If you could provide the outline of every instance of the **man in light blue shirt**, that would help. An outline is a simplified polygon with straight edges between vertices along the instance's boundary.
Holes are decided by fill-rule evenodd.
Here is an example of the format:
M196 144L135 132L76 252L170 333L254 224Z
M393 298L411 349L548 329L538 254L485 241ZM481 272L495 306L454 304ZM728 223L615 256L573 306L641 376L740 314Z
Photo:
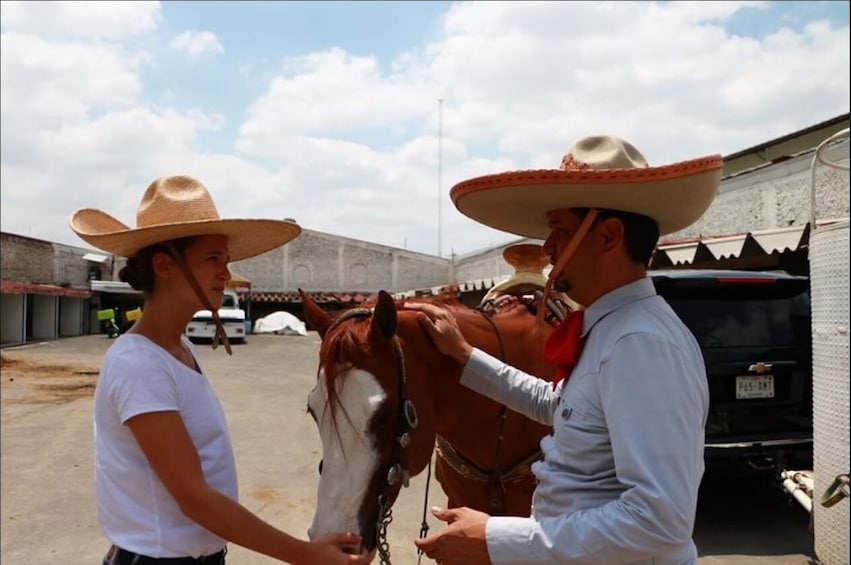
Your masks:
M553 429L541 442L544 458L532 467L538 481L530 517L495 517L467 508L433 511L448 527L415 543L440 564L517 564L534 563L679 565L697 563L697 551L692 540L698 490L703 473L704 430L709 400L703 358L693 335L656 292L645 270L660 235L675 232L695 222L711 203L720 181L721 157L716 155L660 167L651 167L630 143L608 135L583 138L570 147L560 170L505 173L472 179L452 187L452 199L461 212L487 225L524 236L545 239L544 248L553 261L547 287L566 293L573 301L586 306L577 335L581 338L579 361L565 359L558 374L568 373L556 386L508 366L465 342L449 312L430 304L411 304L439 349L465 365L460 382ZM559 366L570 335L559 327L547 343L546 352L556 352L550 360Z

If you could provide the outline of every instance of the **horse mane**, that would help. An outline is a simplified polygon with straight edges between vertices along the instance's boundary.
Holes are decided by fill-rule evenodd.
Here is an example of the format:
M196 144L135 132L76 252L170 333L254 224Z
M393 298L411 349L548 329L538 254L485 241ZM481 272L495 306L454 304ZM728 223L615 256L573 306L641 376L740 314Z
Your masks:
M352 423L337 395L336 383L339 376L349 370L354 365L351 361L358 349L357 328L356 324L347 324L339 327L336 331L334 339L322 339L320 346L320 368L324 372L327 393L326 404L329 409L333 429L338 431L338 421L337 416L338 410L342 412L346 419ZM337 315L342 316L347 311L345 310Z

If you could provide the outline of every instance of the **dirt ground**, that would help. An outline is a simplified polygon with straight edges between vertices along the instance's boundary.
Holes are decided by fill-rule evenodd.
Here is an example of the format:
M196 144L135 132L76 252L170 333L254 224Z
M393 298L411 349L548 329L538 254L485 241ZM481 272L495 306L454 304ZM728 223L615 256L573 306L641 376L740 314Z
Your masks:
M108 545L97 523L93 481L92 444L92 400L101 358L112 341L101 334L1 349L0 354L0 499L0 564L19 565L51 563L98 564ZM314 423L306 412L306 398L315 380L319 338L312 332L307 336L252 335L246 344L233 346L233 356L228 356L222 347L198 346L205 370L220 398L228 418L236 455L241 502L263 519L296 536L305 537L315 503L320 445ZM699 565L813 565L813 543L805 511L771 486L724 482L702 494L695 537L701 556ZM412 540L419 535L425 495L425 475L413 478L394 506L389 536L393 564L408 565L418 562ZM277 562L231 544L227 560L230 565L259 565ZM436 481L432 480L427 505L443 505L446 500ZM429 515L432 532L441 526Z

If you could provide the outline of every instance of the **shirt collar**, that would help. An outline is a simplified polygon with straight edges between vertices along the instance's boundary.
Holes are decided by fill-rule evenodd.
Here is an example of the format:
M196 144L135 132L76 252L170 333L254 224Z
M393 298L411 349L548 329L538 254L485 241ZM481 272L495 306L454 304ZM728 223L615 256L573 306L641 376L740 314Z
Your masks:
M603 295L590 305L585 311L583 321L582 337L584 338L595 324L611 312L632 303L657 294L651 278L645 277L617 288Z

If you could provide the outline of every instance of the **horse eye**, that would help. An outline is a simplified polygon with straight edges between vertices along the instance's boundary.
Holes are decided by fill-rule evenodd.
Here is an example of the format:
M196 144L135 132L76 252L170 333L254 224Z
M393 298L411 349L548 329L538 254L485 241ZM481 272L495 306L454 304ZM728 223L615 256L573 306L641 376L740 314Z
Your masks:
M321 458L320 461L318 465L318 472L321 476L322 473L323 467L323 461Z

